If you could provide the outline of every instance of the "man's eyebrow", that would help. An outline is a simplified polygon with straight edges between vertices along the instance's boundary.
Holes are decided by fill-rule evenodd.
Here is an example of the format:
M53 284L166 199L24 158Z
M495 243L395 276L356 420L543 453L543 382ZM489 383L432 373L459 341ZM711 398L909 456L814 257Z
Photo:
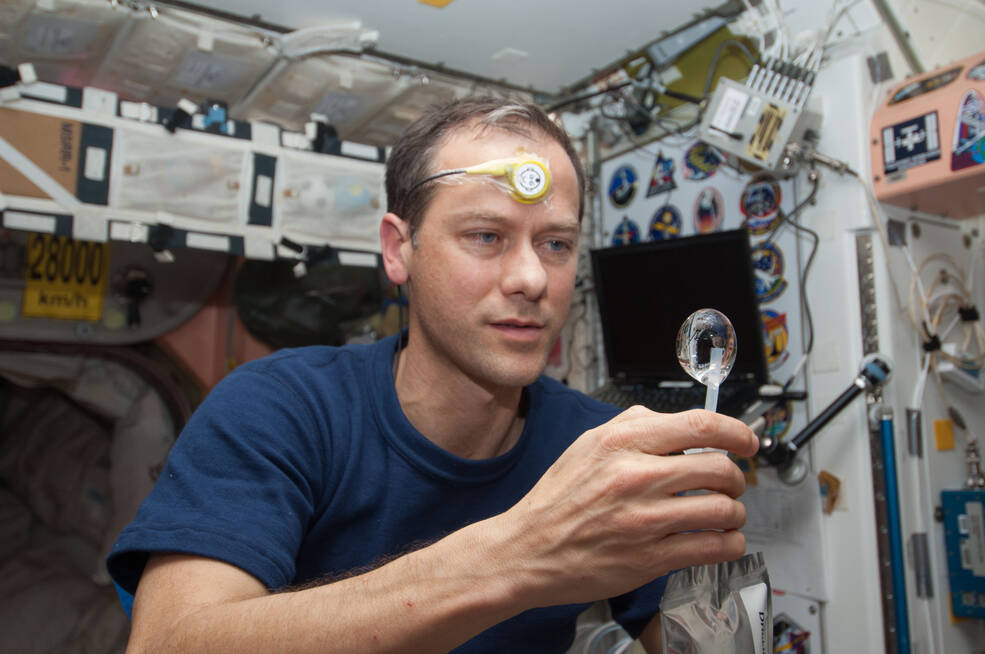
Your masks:
M472 210L466 210L459 213L453 213L452 215L456 220L463 221L477 221L497 223L503 223L508 222L507 218L498 214Z
M579 223L575 222L552 222L545 226L542 232L559 233L573 235L579 235L581 231Z
M500 225L512 222L514 220L498 214L478 211L466 211L454 217L455 219L462 222L471 221L496 224ZM567 221L559 220L547 223L541 231L550 232L580 233L580 224L575 220Z

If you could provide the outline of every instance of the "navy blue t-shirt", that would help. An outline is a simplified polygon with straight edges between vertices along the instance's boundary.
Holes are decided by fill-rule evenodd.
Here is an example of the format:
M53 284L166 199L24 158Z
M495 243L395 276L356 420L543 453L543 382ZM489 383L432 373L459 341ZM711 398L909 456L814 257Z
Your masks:
M614 416L619 409L597 402L544 376L526 389L528 412L523 433L511 451L492 459L468 460L437 447L413 427L401 409L393 384L392 367L396 336L372 345L289 349L241 366L215 387L189 421L170 454L162 474L132 523L123 530L107 562L115 582L132 595L150 552L177 552L218 559L247 571L272 590L358 569L509 509L524 496L577 436ZM588 604L544 608L525 612L479 635L456 652L564 652L573 640L576 617ZM609 600L615 618L636 637L656 611L666 582L662 577L635 592Z

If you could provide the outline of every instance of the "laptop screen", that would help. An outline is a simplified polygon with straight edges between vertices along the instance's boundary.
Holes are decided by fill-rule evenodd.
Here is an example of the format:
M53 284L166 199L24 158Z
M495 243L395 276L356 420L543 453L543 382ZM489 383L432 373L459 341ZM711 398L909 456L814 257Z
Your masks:
M691 379L678 364L675 349L676 336L683 321L694 311L703 308L717 309L729 318L736 330L737 350L735 365L725 383L739 380L761 384L767 383L765 353L748 235L745 228L695 236L592 250L591 255L609 376L616 382L649 384L665 381L687 381Z

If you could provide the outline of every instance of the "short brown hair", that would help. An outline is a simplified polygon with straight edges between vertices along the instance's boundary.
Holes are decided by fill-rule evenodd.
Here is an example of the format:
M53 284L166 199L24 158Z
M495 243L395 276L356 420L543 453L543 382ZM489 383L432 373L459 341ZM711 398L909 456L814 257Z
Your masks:
M480 128L497 128L529 137L533 134L543 135L561 145L575 169L579 195L578 217L580 222L584 211L585 180L583 168L572 143L566 132L537 105L489 96L465 98L433 106L407 128L395 144L386 164L385 183L387 198L387 211L395 214L408 223L411 235L415 234L434 192L434 184L416 185L422 180L438 171L433 170L435 152L446 137L456 130L470 123Z

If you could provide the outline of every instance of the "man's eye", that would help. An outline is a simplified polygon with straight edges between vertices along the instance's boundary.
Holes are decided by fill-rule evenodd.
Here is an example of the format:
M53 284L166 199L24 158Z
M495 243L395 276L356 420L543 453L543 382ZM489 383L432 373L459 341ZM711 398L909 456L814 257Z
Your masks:
M482 244L495 244L498 238L497 234L490 232L478 232L473 234L472 233L472 238L476 241Z
M554 239L547 242L548 248L551 251L560 253L569 251L572 247L571 243L567 241L563 240Z

